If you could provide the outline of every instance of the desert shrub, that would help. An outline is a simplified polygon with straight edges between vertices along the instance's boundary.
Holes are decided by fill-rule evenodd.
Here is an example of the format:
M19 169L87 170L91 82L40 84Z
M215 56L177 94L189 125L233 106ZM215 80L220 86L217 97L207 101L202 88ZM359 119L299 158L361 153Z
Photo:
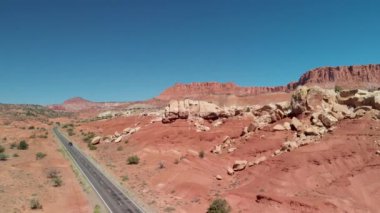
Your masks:
M32 139L36 138L36 134L33 134L28 138Z
M94 208L94 211L92 212L97 213L101 213L101 209L100 206L96 204Z
M10 149L16 149L14 148L18 147L17 143L14 142L10 144Z
M51 179L54 178L59 177L59 171L55 170L56 169L52 169L48 171L47 174L47 178Z
M137 155L133 155L133 156L128 157L127 162L128 160L128 164L132 165L133 164L138 164L140 160L140 159Z
M30 204L30 208L33 209L42 209L42 205L39 201L38 199L34 198L32 200L31 198Z
M122 181L126 181L130 179L129 178L127 175L123 175L125 176L122 176Z
M29 146L29 145L25 140L21 140L23 141L20 141L17 148L20 150L27 150Z
M38 137L42 139L44 139L48 138L48 135L46 134L44 135L39 135Z
M198 153L198 154L200 158L204 158L205 156L205 152L203 150Z
M7 155L4 153L0 153L0 161L6 161L8 159L8 155Z
M89 133L83 133L84 137L83 136L83 141L87 143L90 143L92 139L96 136L95 133L91 132L87 132Z
M31 130L35 129L35 127L33 126L29 126L28 129Z
M117 149L117 151L122 151L123 149L122 145L121 147L120 145Z
M15 154L14 152L13 157L19 157L19 156L16 152Z
M36 153L36 160L42 159L42 158L46 157L46 154L41 152L37 152L39 153Z
M0 153L2 153L6 150L5 149L1 144L0 146Z
M227 213L231 212L231 208L225 199L218 198L214 200L213 201L207 211L207 213Z
M335 88L335 92L338 93L344 89L340 86L336 85Z
M88 148L91 150L95 150L98 148L96 146L91 143L88 143Z
M52 182L54 187L58 187L62 185L63 182L60 176L59 176L52 178Z

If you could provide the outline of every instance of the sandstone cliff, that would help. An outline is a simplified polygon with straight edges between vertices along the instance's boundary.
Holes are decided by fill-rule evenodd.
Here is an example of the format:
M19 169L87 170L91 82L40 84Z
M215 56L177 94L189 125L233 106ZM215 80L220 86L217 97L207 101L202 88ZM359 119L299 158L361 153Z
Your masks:
M332 88L337 85L346 88L372 88L380 86L380 64L375 65L371 64L370 65L350 66L326 67L322 67L311 70L302 75L298 81L290 83L284 86L268 87L241 87L233 83L227 83L207 82L184 84L178 83L167 89L157 97L157 99L164 100L183 98L198 98L213 95L224 95L247 96L252 96L269 93L284 92L289 92L294 90L298 85L307 85L311 86L316 85L325 88Z

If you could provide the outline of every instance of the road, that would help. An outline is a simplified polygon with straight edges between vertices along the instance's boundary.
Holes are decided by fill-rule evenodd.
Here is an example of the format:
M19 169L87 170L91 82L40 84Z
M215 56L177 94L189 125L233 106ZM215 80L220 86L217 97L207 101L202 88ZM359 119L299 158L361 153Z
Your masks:
M90 183L103 201L111 213L138 213L143 212L136 204L125 196L113 183L86 158L74 145L70 146L69 143L70 141L62 135L62 133L55 127L53 130L59 140L65 147L72 157L85 176L86 176Z

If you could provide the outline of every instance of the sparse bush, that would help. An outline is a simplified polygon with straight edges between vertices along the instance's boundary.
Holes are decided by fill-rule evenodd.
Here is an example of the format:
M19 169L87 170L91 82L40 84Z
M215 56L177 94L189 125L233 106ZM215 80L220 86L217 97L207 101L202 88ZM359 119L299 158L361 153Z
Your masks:
M27 150L29 146L29 145L25 140L21 140L23 141L20 141L17 148L20 150Z
M16 152L15 154L14 152L13 157L19 157L19 156Z
M122 145L121 147L120 145L117 149L117 151L122 151L123 149Z
M127 140L126 139L125 144L128 144L130 142Z
M83 141L87 143L90 143L92 139L96 136L95 133L91 132L87 132L89 133L83 133L84 137L83 136Z
M202 149L202 151L200 151L198 155L199 155L200 158L204 158L205 157L205 153Z
M4 153L0 153L0 161L6 161L8 159L8 155L7 155Z
M225 199L216 198L211 204L207 211L207 213L227 213L231 212L231 208Z
M37 137L35 136L37 135L33 134L28 138L33 139Z
M6 150L5 149L1 144L0 146L0 153L2 153Z
M94 208L94 213L101 213L101 209L99 205L96 204Z
M122 176L122 181L126 181L130 179L129 178L127 175L123 175L125 176Z
M36 153L36 160L42 159L42 158L46 157L46 154L41 152L37 152L39 153Z
M132 165L133 164L138 164L140 160L140 159L137 155L133 155L133 156L128 157L128 164Z
M59 176L52 178L53 185L54 187L58 187L62 185L63 182L60 176Z
M28 129L31 130L35 129L35 127L33 126L29 126Z
M56 169L52 169L50 170L49 170L47 174L47 178L51 178L50 179L54 178L59 177L59 171L55 170Z
M91 150L95 150L98 148L96 146L91 143L88 143L88 148Z
M344 89L340 86L336 85L335 88L335 92L338 93Z
M42 209L42 205L39 201L38 199L34 198L32 200L31 198L30 204L30 208L34 210L37 209Z
M14 142L10 144L10 149L15 149L17 146L18 148L17 143Z

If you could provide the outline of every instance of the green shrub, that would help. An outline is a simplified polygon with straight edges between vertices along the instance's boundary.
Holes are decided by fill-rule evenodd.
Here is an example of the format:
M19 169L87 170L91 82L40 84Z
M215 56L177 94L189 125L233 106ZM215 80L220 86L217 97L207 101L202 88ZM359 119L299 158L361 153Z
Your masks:
M39 152L37 153L36 154L36 160L38 160L43 158L47 155L45 153Z
M216 198L211 204L207 211L207 213L227 213L231 212L231 208L225 199Z
M133 156L128 157L127 162L128 160L128 164L132 165L133 164L138 164L140 160L140 159L137 155L133 155Z
M54 178L59 177L59 171L55 170L56 169L53 169L49 170L47 174L47 178L51 179Z
M10 149L14 149L18 147L17 143L14 142L10 144Z
M204 158L205 157L205 153L202 149L202 151L200 151L198 155L199 155L200 158Z
M95 150L98 148L96 146L91 143L88 143L88 148L91 150Z
M8 155L7 155L4 153L0 153L0 161L6 161L8 159Z
M54 187L58 187L62 185L63 182L60 176L59 176L52 178L53 185Z
M0 146L0 153L2 153L6 150L5 149L1 144Z
M32 200L31 198L30 204L30 208L33 209L42 209L42 205L39 201L38 199L34 198Z
M126 181L130 179L129 178L127 175L123 175L125 176L122 176L122 181Z
M23 141L20 141L17 148L20 150L27 150L29 146L29 145L25 140L21 140Z
M94 211L92 212L97 213L101 213L101 209L100 206L96 204L94 208Z
M335 92L338 93L344 89L340 86L336 85L335 88Z

